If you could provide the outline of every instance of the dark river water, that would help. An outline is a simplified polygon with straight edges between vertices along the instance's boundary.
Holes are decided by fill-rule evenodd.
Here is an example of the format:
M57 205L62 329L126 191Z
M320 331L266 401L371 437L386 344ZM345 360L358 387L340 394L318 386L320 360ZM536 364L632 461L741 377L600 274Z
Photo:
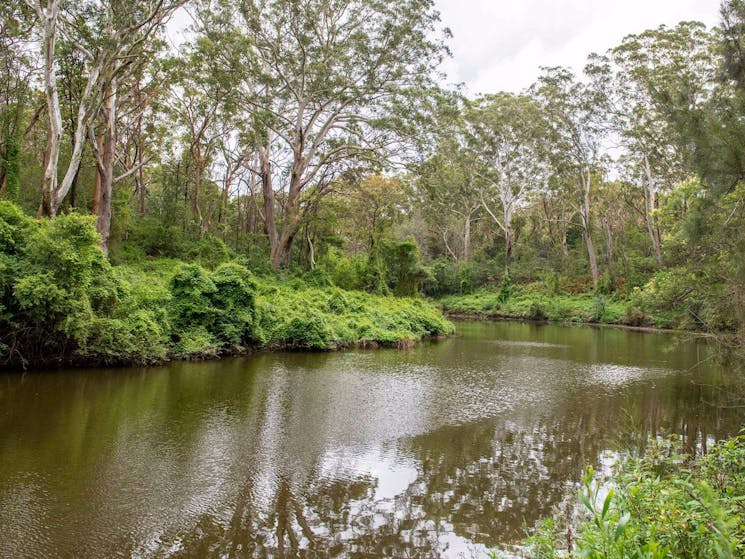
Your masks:
M484 557L487 549L508 546L523 535L524 529L574 493L585 463L606 470L613 456L634 450L645 437L677 432L692 450L739 431L743 412L728 402L729 391L718 389L724 379L703 341L622 330L507 323L459 323L457 337L403 351L388 350L317 354L270 354L206 363L176 363L160 368L40 372L0 375L0 558L78 557L83 558L128 557Z

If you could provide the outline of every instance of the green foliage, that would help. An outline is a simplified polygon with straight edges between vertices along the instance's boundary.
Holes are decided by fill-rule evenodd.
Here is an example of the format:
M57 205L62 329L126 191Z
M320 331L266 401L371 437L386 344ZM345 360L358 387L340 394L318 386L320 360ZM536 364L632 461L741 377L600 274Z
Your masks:
M502 277L497 294L497 298L500 303L506 303L509 299L512 293L512 289L513 285L509 272L505 272L505 273Z
M336 288L325 271L314 271L290 281L271 276L259 280L239 261L224 262L211 271L198 264L166 259L145 260L113 267L103 256L92 218L73 213L42 221L27 218L16 206L4 200L0 205L0 354L3 364L16 365L41 361L123 363L150 363L170 357L207 357L265 346L302 350L326 350L370 342L392 345L405 341L451 333L454 329L435 308L419 300L378 296Z
M134 221L128 232L128 241L112 255L113 260L128 263L137 263L146 257L165 258L173 258L201 264L210 268L214 268L230 259L232 255L230 250L226 244L221 238L208 234L203 236L193 232L185 232L178 227L158 217L147 217Z
M553 294L542 282L526 285L510 285L509 290L510 296L506 299L503 291L479 291L468 295L443 297L438 302L446 312L461 315L490 318L505 318L584 323L593 322L615 324L622 324L629 302L590 293L576 294Z
M171 301L169 311L176 341L176 354L185 355L240 350L260 338L256 331L255 283L249 270L233 262L222 265L211 273L195 264L183 264L179 266L170 281Z
M453 332L453 326L447 321L430 305L415 299L378 296L358 291L347 291L337 288L318 288L305 285L303 289L297 290L288 285L262 280L259 287L258 303L263 313L261 327L265 333L267 342L272 347L299 349L334 349L372 342L384 345L395 345L408 340L418 340L424 337L445 335Z
M742 557L745 552L745 511L742 506L742 496L745 492L745 435L718 444L706 455L694 459L681 452L681 442L676 439L652 441L645 456L622 464L611 488L596 481L593 470L589 467L583 478L579 499L582 515L581 524L570 529L577 534L576 547L569 555L562 547L562 535L569 527L558 518L541 521L526 542L528 557L532 559L554 559L559 557L601 559L651 559L699 557L726 559Z
M361 255L352 257L344 255L337 247L329 247L328 251L321 265L321 269L327 274L333 284L344 289L363 289L366 283L365 279L367 267L365 255Z
M419 294L423 284L430 276L430 272L423 266L420 260L419 248L415 242L410 240L399 242L387 242L382 245L382 255L388 276L388 283L395 294L399 296L414 296Z
M549 517L540 520L533 529L531 535L525 540L526 554L526 559L554 559L559 553L561 548L562 536L560 532L560 527L554 518Z
M424 293L429 296L436 297L458 294L469 294L479 287L487 285L496 273L497 266L493 262L457 261L447 258L437 258L428 265L431 273L426 280L423 287Z
M330 247L321 264L320 270L324 272L332 284L347 289L361 289L382 295L392 293L402 297L418 295L426 282L435 281L430 271L421 263L418 246L414 241L409 240L401 242L385 241L367 255L347 256L335 247Z
M607 301L605 296L601 294L598 294L593 297L590 313L590 322L602 322L605 315L607 305Z
M6 188L5 195L8 200L16 201L20 191L20 148L18 138L14 137L8 138L6 147L7 155L7 161L1 163L5 163L6 181Z

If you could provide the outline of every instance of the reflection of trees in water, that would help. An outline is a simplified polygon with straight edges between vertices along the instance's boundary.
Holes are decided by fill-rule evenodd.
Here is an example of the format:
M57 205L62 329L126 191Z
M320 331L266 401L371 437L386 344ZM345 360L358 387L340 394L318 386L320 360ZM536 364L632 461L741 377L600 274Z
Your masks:
M228 524L224 525L211 515L202 516L194 529L179 538L179 542L170 548L177 551L158 554L176 558L231 558L338 557L439 557L437 531L431 529L422 512L413 508L411 500L397 498L390 508L380 506L371 499L374 494L374 479L361 477L354 480L337 480L315 486L312 493L302 501L292 489L289 480L280 480L268 515L257 514L248 499L240 499Z
M0 492L11 505L0 512L4 532L19 535L16 549L33 550L37 556L318 557L437 557L453 535L492 546L522 535L523 519L528 526L570 493L586 462L595 462L603 449L642 449L647 438L673 432L683 436L689 450L704 451L709 442L737 432L742 414L729 406L742 406L742 380L716 372L627 376L658 360L682 372L699 360L693 344L672 349L661 358L658 338L615 331L597 332L603 343L592 345L584 329L538 329L535 338L552 345L485 345L481 339L452 340L408 353L390 352L308 355L260 355L252 359L206 363L175 363L166 371L101 371L6 379L2 395L0 473L17 484ZM407 473L382 500L383 479L365 469L378 459L395 474L404 461ZM523 400L510 412L501 412L502 387L514 387ZM495 416L464 425L433 428L463 417ZM379 450L382 440L398 441L350 466L358 453ZM619 377L592 376L599 370ZM34 479L34 496L25 488ZM49 543L35 543L38 533Z
M319 457L301 471L278 475L270 501L257 506L253 501L253 476L248 477L228 520L223 523L206 514L190 532L180 537L180 548L171 556L182 557L440 557L445 550L442 535L453 533L465 539L488 546L502 545L523 535L523 526L530 526L574 495L575 487L587 462L599 467L604 449L630 451L647 437L676 432L693 448L702 449L702 442L732 434L737 428L736 418L711 404L717 393L702 385L672 382L651 392L642 384L585 401L580 394L568 394L541 412L527 406L508 420L496 418L461 426L446 427L399 442L399 452L417 460L416 479L392 499L375 500L377 480L369 474L318 476Z
M500 425L490 420L466 426L445 428L410 440L406 445L421 462L416 480L392 500L375 501L375 478L363 475L308 484L296 491L288 478L278 480L268 513L260 513L251 501L252 489L249 483L242 491L229 522L224 525L205 515L191 532L182 537L181 548L173 557L361 557L440 557L444 551L440 536L452 532L471 541L491 546L521 535L524 522L530 524L547 513L567 495L567 481L576 479L582 469L581 444L573 434L578 425L541 420L528 431L512 424ZM588 453L596 455L602 448L601 440L586 443ZM580 441L588 438L580 425Z

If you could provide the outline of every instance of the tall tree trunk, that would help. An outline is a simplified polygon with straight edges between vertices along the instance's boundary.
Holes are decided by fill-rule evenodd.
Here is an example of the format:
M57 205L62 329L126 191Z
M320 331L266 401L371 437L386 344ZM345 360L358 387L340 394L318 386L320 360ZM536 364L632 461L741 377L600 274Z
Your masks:
M645 215L645 219L649 235L652 242L654 254L656 261L660 267L662 264L661 242L660 240L659 229L656 222L655 210L657 206L657 195L654 178L649 160L645 154L644 159L646 179L646 185L644 191L645 205L644 203Z
M103 142L101 183L100 194L100 202L97 221L97 229L102 238L101 245L104 254L108 256L109 241L111 226L114 173L116 134L117 85L115 78L111 84L111 90L105 102L103 113L106 119L106 125Z
M508 273L510 268L513 248L513 233L510 227L505 227L505 268Z
M231 187L233 179L233 170L230 162L228 162L224 182L224 187L221 195L221 199L218 211L218 223L221 224L225 215L226 215L229 204L230 187Z
M471 223L472 219L470 213L467 213L465 218L464 231L464 239L463 260L467 262L470 260L471 250Z
M587 176L582 178L583 188L583 199L581 207L581 214L583 229L583 234L587 249L589 262L593 281L594 288L597 288L599 280L599 273L596 254L591 232L591 201L590 197L591 183L591 172L588 168Z
M279 237L276 221L276 211L275 194L272 182L272 171L270 155L270 141L267 139L267 145L259 150L260 164L260 178L261 178L264 207L264 228L268 238L270 247L270 263L274 268L278 268L279 264L276 255L278 249Z
M101 202L101 192L103 169L101 155L104 149L104 140L103 136L91 138L96 144L96 154L97 162L95 171L92 201L92 214L98 216L100 212Z
M300 157L296 157L290 176L289 194L285 206L282 228L277 244L273 247L271 263L274 268L285 267L289 266L292 246L295 238L300 229L303 217L300 206L300 198L303 187L303 177L306 167L305 161Z
M589 230L583 231L583 235L585 239L590 267L593 281L594 288L597 288L599 280L599 273L596 255L593 240Z
M276 244L272 247L271 256L271 266L276 269L283 267L288 267L290 263L290 258L292 246L299 227L297 225L286 223L283 227L283 231Z
M199 226L199 231L201 236L203 224L203 218L200 206L200 194L202 174L203 164L203 157L199 139L197 140L193 147L192 153L194 157L194 164L195 168L194 183L193 208L194 214L197 218Z
M53 192L52 199L55 213L69 192L80 166L87 133L92 117L91 110L100 94L96 89L99 85L101 71L103 62L98 61L91 70L87 78L88 82L79 102L76 125L72 140L73 147L70 161L62 180Z
M38 216L55 216L59 204L56 203L57 179L60 146L62 135L62 121L57 84L55 66L55 50L57 23L60 0L48 0L46 10L40 4L37 8L37 13L43 24L44 83L48 120L47 144L45 154L45 167L42 188L42 198L38 212Z
M512 228L513 208L511 204L507 201L503 199L504 236L505 238L505 269L508 274L509 272L513 248L514 232Z
M308 246L309 256L309 264L311 270L315 270L316 266L315 254L314 247L311 236L309 230L306 229L306 237Z
M80 171L80 167L79 165L74 176L70 190L69 196L70 206L74 208L77 202L77 188L79 180Z
M306 166L305 162L300 158L294 162L290 177L289 193L286 201L281 233L277 229L273 213L274 207L272 203L271 228L270 221L266 184L264 192L265 204L265 215L271 248L270 264L274 269L289 265L292 246L302 222L302 214L300 206L300 198L303 186L303 176ZM272 189L271 196L273 202L275 196Z
M137 132L136 155L136 165L138 165L138 169L135 176L135 183L138 196L139 208L139 213L142 218L146 212L144 172L144 151L143 128L143 117L141 113L137 120ZM138 83L137 90L138 102L141 95Z
M614 259L614 237L612 225L609 217L606 216L603 223L605 235L606 245L606 255L607 265L609 268L612 266Z

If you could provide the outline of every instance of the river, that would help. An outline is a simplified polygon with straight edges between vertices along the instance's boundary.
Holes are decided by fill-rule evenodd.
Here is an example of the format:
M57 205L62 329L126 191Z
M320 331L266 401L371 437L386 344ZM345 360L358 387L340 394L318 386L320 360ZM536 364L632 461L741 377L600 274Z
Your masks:
M0 375L0 557L157 558L256 557L483 557L488 548L509 546L523 535L523 528L574 496L585 463L605 471L618 453L634 452L648 436L679 433L690 448L702 450L714 440L737 433L744 417L741 408L729 406L726 392L718 389L724 378L704 340L607 328L504 323L459 323L457 337L418 345L414 349L305 354L270 353L212 362L177 362L158 368L44 371Z

